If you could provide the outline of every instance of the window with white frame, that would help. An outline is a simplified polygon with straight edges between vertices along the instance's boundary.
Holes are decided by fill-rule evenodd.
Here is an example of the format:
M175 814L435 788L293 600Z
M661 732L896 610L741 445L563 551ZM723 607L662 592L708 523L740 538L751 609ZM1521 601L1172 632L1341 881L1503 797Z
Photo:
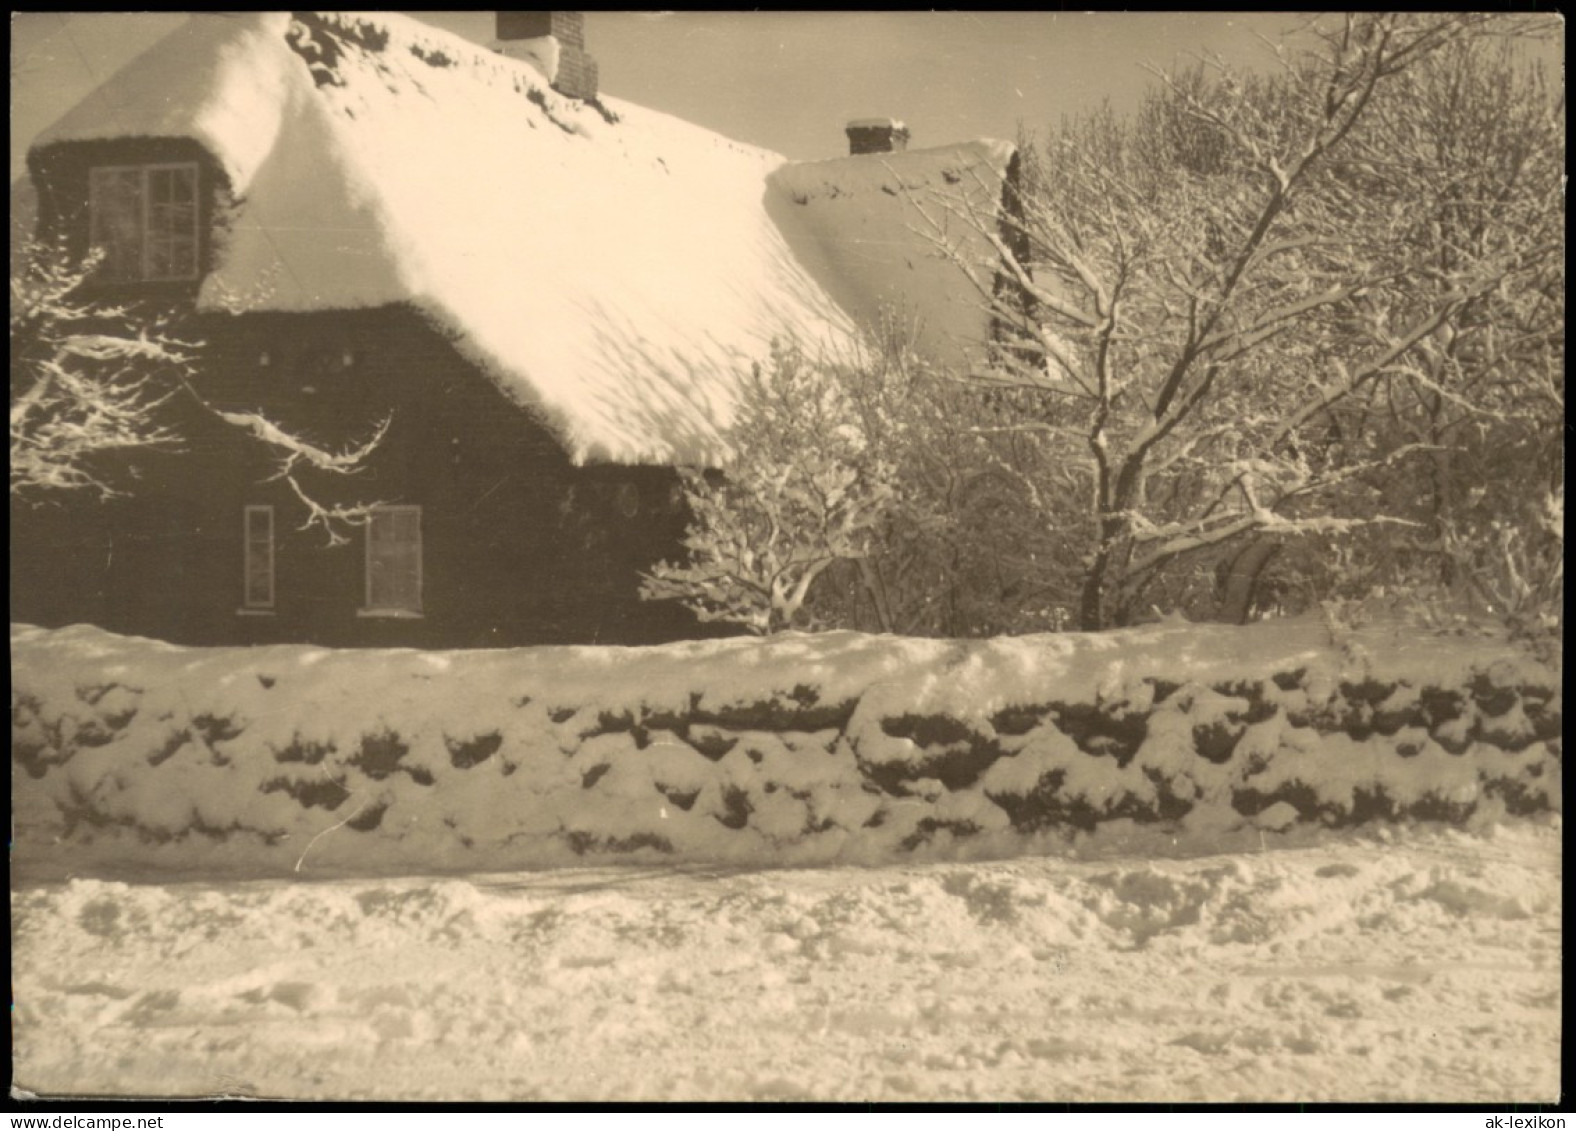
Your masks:
M192 163L133 166L101 166L90 169L89 193L90 245L104 252L101 277L117 281L175 281L196 279L198 272L198 168Z
M244 509L244 555L243 606L248 609L273 609L275 602L274 539L274 507L266 505L247 505Z
M366 605L363 611L370 614L401 615L419 614L422 610L422 566L421 507L412 505L375 507L371 510L366 530Z

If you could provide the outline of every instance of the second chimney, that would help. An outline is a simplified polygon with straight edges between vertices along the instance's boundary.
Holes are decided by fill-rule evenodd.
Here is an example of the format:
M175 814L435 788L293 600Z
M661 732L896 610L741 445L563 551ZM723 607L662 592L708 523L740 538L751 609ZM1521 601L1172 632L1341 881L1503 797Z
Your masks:
M868 118L849 121L845 129L849 141L850 155L896 152L905 151L910 135L909 130L903 122L889 118Z
M595 98L598 90L598 69L594 58L585 50L584 17L581 12L547 11L517 12L495 12L498 49L511 57L529 61L543 71L553 89L566 96L586 100Z

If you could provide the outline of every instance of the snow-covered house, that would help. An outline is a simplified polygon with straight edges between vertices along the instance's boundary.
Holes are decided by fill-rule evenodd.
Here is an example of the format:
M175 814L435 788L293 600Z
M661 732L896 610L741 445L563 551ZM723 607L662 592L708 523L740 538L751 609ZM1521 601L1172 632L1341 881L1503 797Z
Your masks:
M673 466L723 464L739 376L780 336L836 352L885 307L896 306L943 352L972 349L989 331L968 279L934 251L932 222L914 203L932 189L959 193L984 215L996 212L1016 172L1012 146L988 141L904 152L905 129L885 151L800 165L655 112L596 94L597 72L574 13L499 13L496 51L392 14L201 14L124 67L39 137L28 154L42 234L107 251L96 285L106 297L176 309L203 346L198 388L216 406L257 411L329 447L364 438L385 415L393 422L353 490L383 504L351 544L328 548L320 531L296 531L300 505L259 454L215 435L177 456L144 458L135 497L107 508L13 509L12 617L46 624L80 620L184 642L302 641L453 646L550 641L636 642L685 635L695 627L683 609L637 600L638 573L677 551L685 519ZM946 236L988 265L991 245L963 223ZM879 149L880 122L853 123L857 147Z

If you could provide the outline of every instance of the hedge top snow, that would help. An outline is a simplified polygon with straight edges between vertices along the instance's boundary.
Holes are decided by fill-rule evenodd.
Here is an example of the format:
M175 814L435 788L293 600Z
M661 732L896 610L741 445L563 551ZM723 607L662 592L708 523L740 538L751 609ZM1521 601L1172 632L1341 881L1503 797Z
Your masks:
M1559 808L1561 699L1556 674L1499 641L1375 628L1336 643L1316 619L1235 628L1169 623L1115 633L951 642L840 634L696 642L641 649L575 647L466 652L335 650L306 646L192 650L81 627L12 629L15 864L24 874L141 870L260 874L509 869L604 858L772 865L982 856L1064 850L1086 836L1138 835L1203 851L1238 833L1289 835L1376 819L1480 820Z

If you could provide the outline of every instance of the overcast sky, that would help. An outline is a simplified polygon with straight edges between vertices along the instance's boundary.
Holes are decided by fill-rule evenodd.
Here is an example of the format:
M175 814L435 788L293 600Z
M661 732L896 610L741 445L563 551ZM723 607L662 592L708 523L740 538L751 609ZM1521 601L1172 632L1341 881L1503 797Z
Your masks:
M1245 15L1238 13L836 13L588 12L586 44L599 63L604 92L679 116L735 138L805 160L844 153L843 123L854 117L893 116L907 121L915 148L978 137L1013 137L1020 122L1037 128L1108 98L1120 109L1130 108L1151 79L1144 65L1165 66L1208 49L1236 62L1257 63L1267 56L1255 34L1271 35L1302 22L1295 14ZM12 178L18 176L30 140L98 83L180 23L181 15L24 13L12 16ZM410 14L484 44L494 36L491 12L419 12Z

